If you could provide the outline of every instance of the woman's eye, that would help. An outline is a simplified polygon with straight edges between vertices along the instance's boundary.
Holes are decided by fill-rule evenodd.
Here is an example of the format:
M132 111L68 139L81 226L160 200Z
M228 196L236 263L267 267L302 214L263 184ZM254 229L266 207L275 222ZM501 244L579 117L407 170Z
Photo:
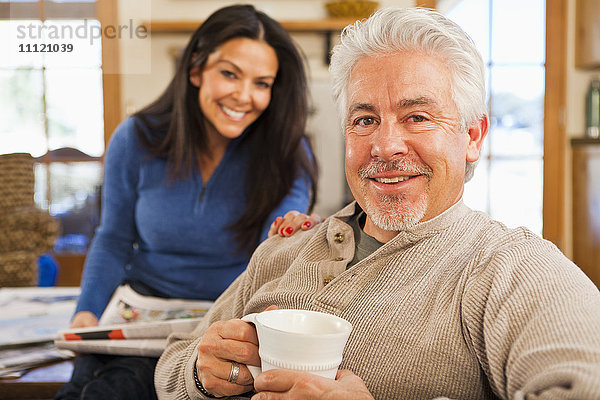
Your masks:
M428 120L423 116L421 115L412 115L410 118L412 122L423 122Z
M230 79L234 79L236 77L235 73L232 72L227 70L220 70L221 74L226 78Z
M257 82L256 84L259 88L266 89L270 89L272 85L266 82Z
M375 119L372 117L362 117L355 120L355 125L363 126L367 126L372 125L375 123Z

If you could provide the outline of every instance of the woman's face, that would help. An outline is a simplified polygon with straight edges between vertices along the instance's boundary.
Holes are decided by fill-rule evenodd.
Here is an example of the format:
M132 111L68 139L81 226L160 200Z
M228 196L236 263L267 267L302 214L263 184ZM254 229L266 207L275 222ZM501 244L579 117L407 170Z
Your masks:
M245 129L258 118L269 105L271 97L271 91L278 69L278 61L274 49L264 42L247 38L235 38L224 43L213 52L209 56L203 70L193 69L190 73L190 82L199 88L199 105L206 119L209 134L221 135L212 139L232 139L240 136Z

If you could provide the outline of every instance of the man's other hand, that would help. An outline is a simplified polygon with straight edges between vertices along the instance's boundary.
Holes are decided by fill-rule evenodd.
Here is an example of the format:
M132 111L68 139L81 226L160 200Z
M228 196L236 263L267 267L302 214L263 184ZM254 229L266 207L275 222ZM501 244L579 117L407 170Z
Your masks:
M270 370L260 374L254 382L255 389L258 393L251 400L290 400L294 399L313 400L373 400L362 379L348 370L339 370L335 380L330 379L302 372L280 369L276 370Z

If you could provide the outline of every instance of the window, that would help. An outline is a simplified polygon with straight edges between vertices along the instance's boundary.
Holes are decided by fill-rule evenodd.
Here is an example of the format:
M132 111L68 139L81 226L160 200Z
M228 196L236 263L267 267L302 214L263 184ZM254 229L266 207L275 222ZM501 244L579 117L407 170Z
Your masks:
M59 218L64 235L74 234L79 238L78 245L85 245L93 233L98 217L98 190L102 177L101 157L104 152L104 133L101 41L88 38L83 46L77 46L70 54L60 51L42 51L41 45L64 45L78 43L75 35L99 26L93 0L71 0L55 1L42 0L38 1L0 1L0 36L12 38L0 46L12 46L2 53L14 56L0 58L0 119L4 122L0 126L0 153L27 152L37 158L35 173L36 178L35 199L37 205ZM18 54L13 51L19 46Z
M470 207L484 211L496 219L511 227L522 225L541 235L542 231L543 167L543 139L545 60L545 0L461 0L450 2L438 2L439 8L469 34L482 54L486 67L488 106L490 118L490 130L484 144L483 153L473 179L465 187L464 201ZM453 3L449 9L444 10L444 4Z

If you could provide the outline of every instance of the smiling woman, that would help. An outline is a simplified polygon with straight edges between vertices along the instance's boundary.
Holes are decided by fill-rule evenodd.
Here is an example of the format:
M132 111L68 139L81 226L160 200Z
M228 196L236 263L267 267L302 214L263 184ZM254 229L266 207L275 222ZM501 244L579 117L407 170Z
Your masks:
M175 298L215 300L245 268L251 253L266 236L275 218L293 210L305 212L313 206L316 183L316 165L305 131L307 112L307 86L302 57L286 31L274 20L250 6L232 6L216 11L194 33L182 55L173 80L158 99L122 123L112 136L106 153L101 222L87 257L82 284L82 291L71 327L95 326L116 286L126 284L142 295ZM154 398L153 379L155 359L100 357L89 355L77 359L72 381L61 390L58 399L77 398L85 389L86 397L95 392L98 398ZM120 386L111 384L115 379L127 383Z
M206 119L206 132L211 154L201 158L201 171L204 182L208 181L223 155L230 140L239 137L248 126L258 119L268 106L271 99L271 89L276 77L278 66L277 56L273 48L264 42L246 38L236 38L226 42L210 55L203 70L197 67L190 70L190 82L199 89L199 103Z

